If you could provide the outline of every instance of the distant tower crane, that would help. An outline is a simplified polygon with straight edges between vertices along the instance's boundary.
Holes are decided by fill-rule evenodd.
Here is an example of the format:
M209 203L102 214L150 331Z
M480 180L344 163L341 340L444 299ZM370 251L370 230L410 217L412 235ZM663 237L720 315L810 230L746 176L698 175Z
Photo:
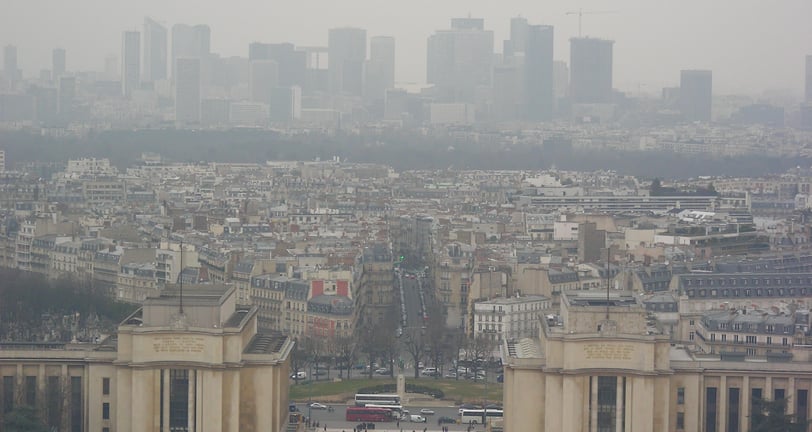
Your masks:
M570 11L565 13L565 15L578 15L578 37L582 37L582 15L589 15L608 14L617 13L617 11L583 11L581 8L576 11Z

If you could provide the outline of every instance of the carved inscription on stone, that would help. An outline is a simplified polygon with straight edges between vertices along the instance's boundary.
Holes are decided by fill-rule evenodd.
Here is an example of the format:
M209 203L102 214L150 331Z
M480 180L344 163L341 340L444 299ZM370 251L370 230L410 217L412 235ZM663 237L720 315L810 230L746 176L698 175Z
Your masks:
M180 335L164 335L162 336L157 336L153 338L153 344L154 352L159 353L203 353L205 346L203 337L198 336Z
M592 360L631 360L634 349L633 345L625 344L596 343L583 346L585 359Z

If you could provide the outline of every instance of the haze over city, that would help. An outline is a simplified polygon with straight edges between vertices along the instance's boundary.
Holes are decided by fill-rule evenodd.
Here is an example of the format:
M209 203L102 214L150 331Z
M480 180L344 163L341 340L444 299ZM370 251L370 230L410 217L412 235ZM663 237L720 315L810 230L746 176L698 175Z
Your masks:
M299 46L326 45L328 28L350 26L365 28L369 36L380 35L394 36L397 44L396 81L400 83L426 83L426 39L434 30L447 28L450 17L472 16L485 19L485 28L494 31L495 52L501 52L501 41L509 37L509 18L520 15L535 23L555 26L555 60L569 59L569 38L578 35L578 17L564 14L569 11L607 11L613 13L583 16L583 34L615 40L615 87L625 91L658 94L662 87L678 84L680 69L709 69L714 71L714 90L720 93L759 94L768 89L801 94L803 82L803 56L812 51L812 30L806 17L812 16L812 2L804 0L763 1L737 0L658 2L642 0L590 1L513 1L497 2L477 0L407 1L352 0L340 2L316 0L247 1L223 2L214 0L165 2L158 0L129 1L81 0L66 2L50 0L6 0L0 18L0 43L18 45L20 66L28 77L49 66L51 49L58 47L67 49L70 70L103 70L105 54L120 55L122 30L140 30L144 15L170 26L177 23L207 24L212 28L211 49L222 56L246 56L249 42L290 42Z
M809 432L812 427L812 25L812 0L505 0L254 0L0 0L0 432L363 432L372 430L440 432Z

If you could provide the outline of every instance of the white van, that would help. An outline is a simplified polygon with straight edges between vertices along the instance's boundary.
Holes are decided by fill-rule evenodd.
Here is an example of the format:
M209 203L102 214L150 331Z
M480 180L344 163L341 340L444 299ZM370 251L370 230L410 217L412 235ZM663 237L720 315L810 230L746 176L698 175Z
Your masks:
M438 371L436 367L427 367L423 369L421 373L426 376L432 376L437 375Z
M411 415L410 416L410 421L413 422L422 423L426 423L427 421L428 420L424 417L420 415L417 415L413 414Z

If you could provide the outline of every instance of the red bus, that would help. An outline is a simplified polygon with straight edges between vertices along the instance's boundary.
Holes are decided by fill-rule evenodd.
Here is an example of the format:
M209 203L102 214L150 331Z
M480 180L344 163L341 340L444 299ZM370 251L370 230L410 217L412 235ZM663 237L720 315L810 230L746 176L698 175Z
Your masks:
M391 421L392 419L391 410L384 408L356 407L346 407L346 421L382 422Z

